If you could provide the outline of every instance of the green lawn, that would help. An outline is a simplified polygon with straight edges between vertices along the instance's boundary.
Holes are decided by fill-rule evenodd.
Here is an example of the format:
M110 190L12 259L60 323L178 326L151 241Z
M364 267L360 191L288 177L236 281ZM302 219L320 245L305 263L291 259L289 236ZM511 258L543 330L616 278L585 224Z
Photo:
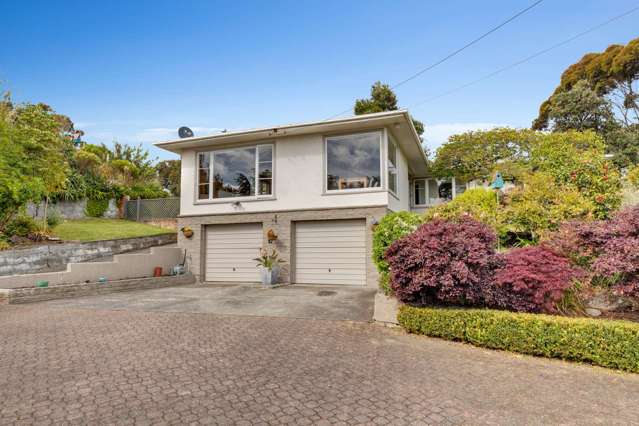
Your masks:
M108 219L96 218L94 219L68 220L53 228L53 235L65 240L93 241L158 235L160 234L173 233L171 230L132 221L117 219Z

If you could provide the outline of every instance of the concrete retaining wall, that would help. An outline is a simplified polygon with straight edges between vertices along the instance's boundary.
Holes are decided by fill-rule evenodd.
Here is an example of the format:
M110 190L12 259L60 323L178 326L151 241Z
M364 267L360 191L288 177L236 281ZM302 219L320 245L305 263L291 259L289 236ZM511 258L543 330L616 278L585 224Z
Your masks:
M37 282L43 280L48 282L50 286L88 282L96 282L100 277L104 277L111 281L153 276L154 268L160 266L167 275L172 267L182 262L183 258L183 250L176 247L152 247L151 253L129 254L116 255L112 261L104 262L69 263L65 271L44 273L6 276L0 277L0 289L9 289L31 287L35 287Z
M195 277L191 274L177 276L168 276L153 278L143 278L96 283L96 282L78 284L62 285L46 288L0 289L0 304L18 304L65 298L85 296L135 290L166 287L178 285L190 284L195 282Z
M0 276L33 273L55 270L63 270L66 264L84 262L112 256L116 254L175 243L177 239L176 234L165 234L156 236L77 243L50 244L24 249L0 251Z
M87 200L78 200L76 201L59 201L54 203L50 203L47 209L48 213L55 211L64 219L82 219L87 217L86 212L85 213ZM44 201L37 204L31 203L27 204L27 213L33 217L42 218L44 214ZM118 210L116 200L112 199L109 202L108 208L102 217L109 218L118 218Z

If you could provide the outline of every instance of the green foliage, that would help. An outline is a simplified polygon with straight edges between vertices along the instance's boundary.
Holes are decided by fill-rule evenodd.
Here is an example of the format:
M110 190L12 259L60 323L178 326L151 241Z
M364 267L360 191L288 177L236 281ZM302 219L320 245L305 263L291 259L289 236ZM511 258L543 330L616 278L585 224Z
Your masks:
M136 185L128 188L120 188L121 193L124 195L128 195L131 199L135 199L139 198L144 199L165 198L169 195L157 182L153 182L153 183L141 186Z
M639 190L639 165L638 165L629 170L627 175L626 177L629 182L637 189Z
M398 319L401 326L409 332L450 340L467 342L477 346L539 356L591 363L601 366L639 373L639 324L623 321L613 321L597 319L574 318L479 309L421 308L402 306L399 312Z
M86 204L85 213L88 217L101 218L108 209L109 199L101 199L97 200L93 199L88 199Z
M587 80L580 80L568 91L558 93L551 98L548 110L548 118L553 131L559 131L576 130L580 131L589 130L593 130L599 132L603 132L616 126L615 119L610 102L590 88Z
M420 215L411 212L401 211L386 214L375 227L373 233L373 260L379 272L384 273L388 273L388 264L384 259L384 254L386 250L392 243L414 231L425 221Z
M0 251L7 250L11 248L11 245L6 241L2 239L0 239Z
M181 160L166 160L158 163L156 167L162 187L170 192L173 196L179 196L180 194Z
M498 228L497 217L498 208L497 197L494 191L483 188L476 188L467 190L449 202L434 207L427 210L425 214L425 219L429 221L435 218L442 219L448 221L456 221L465 216L469 216L481 222L490 226L495 230Z
M606 144L606 150L608 154L612 155L612 161L619 169L639 164L639 123L631 126L620 128L607 132L604 136Z
M266 249L260 249L260 257L252 259L257 262L257 266L260 266L270 271L274 268L278 267L286 261L281 258L275 249L268 250Z
M355 103L354 110L355 115L375 113L398 110L397 97L389 85L377 81L372 85L370 98L361 99L357 99ZM424 126L422 122L413 118L413 123L418 135L422 135L424 131Z
M11 220L6 226L4 230L5 235L10 236L28 237L31 234L40 230L40 225L35 219L28 215L24 214L20 214Z
M591 217L595 210L594 205L576 189L569 186L562 186L557 184L552 176L539 172L526 177L523 185L508 192L503 198L504 205L499 212L499 222L498 227L502 241L508 245L526 245L538 242L540 238L545 232L556 230L563 221L574 219L583 219Z
M50 209L47 214L47 224L49 228L53 228L59 224L63 221L63 218L58 211L54 209Z
M505 179L518 179L527 167L527 163L532 146L544 135L540 133L525 129L498 128L488 131L471 131L451 136L447 142L437 149L436 156L432 169L435 176L440 177L447 177L452 176L463 180L486 179L491 178L495 171L500 171Z
M621 45L611 45L603 52L586 54L576 63L568 67L562 75L560 83L553 93L540 107L539 114L533 123L533 128L539 130L548 128L551 124L551 112L555 99L564 93L570 91L582 80L586 81L597 95L607 97L617 112L620 124L627 126L639 120L639 108L637 95L632 86L639 78L639 38L631 41L625 46Z
M619 173L604 156L605 146L602 137L591 131L581 132L571 131L569 132L558 132L545 135L531 152L530 166L533 170L546 173L554 178L555 182L560 186L565 186L576 189L594 205L593 214L596 219L603 219L609 217L611 213L618 209L621 204L621 178Z

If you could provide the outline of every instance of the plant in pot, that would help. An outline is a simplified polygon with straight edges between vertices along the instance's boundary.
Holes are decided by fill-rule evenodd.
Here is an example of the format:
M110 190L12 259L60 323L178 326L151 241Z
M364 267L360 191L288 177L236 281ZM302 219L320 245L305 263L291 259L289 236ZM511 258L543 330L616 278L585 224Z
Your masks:
M285 261L279 257L279 255L275 249L268 250L266 249L260 249L260 257L253 259L257 262L257 266L261 268L261 277L263 285L270 286L277 283L278 276L280 269L280 265Z

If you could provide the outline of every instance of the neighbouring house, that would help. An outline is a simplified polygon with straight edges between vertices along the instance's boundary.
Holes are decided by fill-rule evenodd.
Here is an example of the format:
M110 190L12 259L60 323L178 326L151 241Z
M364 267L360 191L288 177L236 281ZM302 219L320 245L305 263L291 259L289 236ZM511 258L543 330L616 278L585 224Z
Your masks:
M455 181L428 178L427 160L408 111L392 111L340 119L185 138L160 143L156 146L181 155L181 199L178 229L188 227L194 231L190 239L179 233L178 244L187 250L191 270L200 282L260 282L260 276L254 260L260 248L275 247L286 262L282 269L280 280L284 283L377 286L377 271L371 259L373 226L389 211L412 210L418 211L452 198L465 190L466 185Z

